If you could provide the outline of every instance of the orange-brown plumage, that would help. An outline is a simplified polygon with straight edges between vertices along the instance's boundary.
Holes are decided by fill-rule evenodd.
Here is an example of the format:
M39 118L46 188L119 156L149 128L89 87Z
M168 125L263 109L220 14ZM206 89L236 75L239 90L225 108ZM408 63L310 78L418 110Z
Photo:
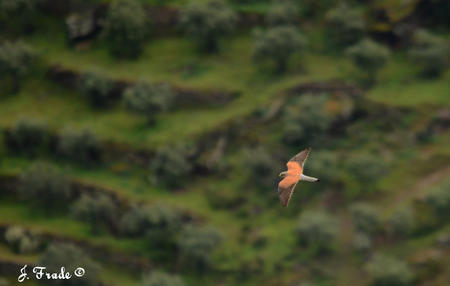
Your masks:
M310 148L307 148L299 153L286 163L288 169L285 173L284 179L279 182L278 189L279 198L281 203L284 208L288 205L294 189L300 179L303 172L303 167L306 160L310 152Z

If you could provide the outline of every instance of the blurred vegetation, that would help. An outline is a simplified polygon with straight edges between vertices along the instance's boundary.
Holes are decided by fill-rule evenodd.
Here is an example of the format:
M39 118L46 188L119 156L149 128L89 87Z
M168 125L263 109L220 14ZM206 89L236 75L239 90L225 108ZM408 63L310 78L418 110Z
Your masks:
M22 265L43 265L56 272L63 266L70 271L81 266L88 270L84 280L53 281L57 285L325 285L444 286L450 284L448 251L449 235L450 114L449 27L445 1L360 1L180 0L162 1L72 0L64 2L51 0L0 0L0 263L0 284L13 285ZM298 183L288 208L281 208L277 196L278 175L291 157L305 147L313 147L303 172L321 180L316 184ZM46 285L50 282L30 279L28 285Z

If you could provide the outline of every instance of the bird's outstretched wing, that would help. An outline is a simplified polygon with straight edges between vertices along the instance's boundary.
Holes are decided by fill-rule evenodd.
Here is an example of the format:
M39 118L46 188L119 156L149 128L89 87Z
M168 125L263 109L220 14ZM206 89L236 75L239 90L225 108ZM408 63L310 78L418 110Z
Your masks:
M299 176L291 175L288 174L284 179L279 182L278 189L278 193L281 205L284 207L287 207L291 197L293 193L293 191L300 178Z
M288 165L290 161L291 162L297 162L301 167L303 170L303 167L306 161L311 150L311 148L309 147L300 152L289 160Z

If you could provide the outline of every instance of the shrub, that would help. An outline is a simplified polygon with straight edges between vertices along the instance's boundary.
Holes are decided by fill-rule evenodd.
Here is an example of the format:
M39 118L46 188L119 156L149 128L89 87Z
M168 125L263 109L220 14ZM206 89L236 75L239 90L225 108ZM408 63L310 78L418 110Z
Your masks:
M155 85L148 85L144 83L140 83L126 89L124 93L124 97L125 103L128 109L139 114L145 115L147 119L150 124L154 123L155 118L158 113L163 112L168 110L172 102L174 96L173 92L169 86L165 84Z
M333 242L336 236L337 232L337 225L336 221L323 211L311 211L303 213L300 219L299 223L297 227L297 232L299 239L300 244L303 246L312 247L319 251L327 251L331 250Z
M414 218L413 213L411 208L403 208L405 209L400 209L396 210L389 220L390 231L392 235L399 237L405 237L410 234L413 228L414 224Z
M93 133L86 129L81 131L75 131L67 127L59 137L58 148L58 153L63 157L82 164L89 165L96 164L101 161L101 149L100 144L97 138Z
M181 217L176 211L162 204L156 204L152 206L146 206L136 205L132 207L125 213L120 222L121 230L127 235L136 237L137 236L142 236L147 235L152 241L159 244L165 241L169 243L173 242L173 235L178 231L182 224Z
M249 180L253 183L262 188L270 187L273 183L273 179L276 175L276 169L275 171L276 164L273 159L267 151L261 147L250 149L244 150L243 159L244 166L248 169L250 173Z
M6 17L7 21L10 22L10 21L15 22L17 19L22 26L21 28L28 32L34 28L35 22L35 15L37 11L39 4L43 2L43 0L0 0L0 16Z
M171 275L163 272L157 271L153 271L143 277L142 286L183 286L185 285L181 278L179 276L175 275Z
M258 33L256 39L253 53L253 57L256 62L273 61L276 66L275 72L282 73L286 71L288 62L292 55L303 50L306 44L306 42L302 35L294 28L289 26L279 26L277 27L269 28L267 31Z
M372 85L376 80L376 75L379 69L380 69L384 66L390 55L389 49L369 39L365 39L360 41L360 42L349 48L346 51L347 56L351 59L360 72L366 73L366 78L363 78L363 83L368 85Z
M20 89L20 82L22 78L26 76L31 68L35 55L31 49L26 45L22 42L18 41L16 42L12 42L6 41L0 45L0 74L4 76L9 76L12 82L12 93L17 94Z
M379 213L377 209L370 205L365 203L357 203L351 206L351 212L354 224L357 230L363 233L370 235L375 233L380 227L380 222Z
M49 132L46 125L40 122L34 120L26 119L22 119L17 121L10 131L6 142L10 150L17 153L20 153L32 156L37 154L38 152L46 150L49 146L50 137Z
M367 264L366 268L369 273L372 277L374 286L400 286L411 285L413 275L407 264L404 263L392 257L383 255L377 255Z
M25 254L30 253L36 251L40 244L39 240L35 237L28 233L22 228L18 226L11 226L6 229L5 235L5 239L9 246L17 253Z
M370 154L362 154L356 154L347 159L346 166L347 172L354 181L356 181L359 186L355 186L354 188L365 189L368 191L375 191L379 178L380 178L387 173L386 167L386 163L380 158Z
M196 267L199 271L210 265L211 261L211 256L215 248L217 248L222 240L222 236L220 232L213 228L205 227L200 228L191 226L187 226L182 232L178 240L178 248L180 252L181 259L187 264Z
M444 218L450 216L450 182L432 190L426 197L426 201L433 211L438 218Z
M311 158L307 165L308 173L315 174L320 174L320 182L328 184L338 181L337 175L338 165L338 159L335 153L331 151L316 151L310 154Z
M175 145L171 147L167 146L163 147L158 150L154 157L151 161L150 166L151 176L154 182L159 183L163 183L170 187L176 187L180 186L185 179L189 173L192 167L191 163L187 160L187 150L186 146L180 145Z
M81 93L90 101L92 106L97 107L104 107L110 105L112 101L111 93L113 88L113 82L109 79L98 73L89 72L81 75L79 82L79 88Z
M107 41L108 41L111 54L117 57L132 58L137 58L142 52L143 46L147 32L147 19L144 8L136 1L125 1L124 0L114 2L110 5L106 15L105 26L105 32Z
M40 203L47 207L46 210L51 210L52 208L59 207L70 199L71 195L71 189L70 184L63 174L53 166L42 162L37 162L30 166L29 169L21 174L19 180L19 193L24 196L24 197Z
M6 286L10 285L7 280L1 277L0 278L0 286Z
M357 232L353 240L353 245L356 251L357 250L359 252L364 253L368 252L370 250L372 246L372 242L370 237L365 233Z
M49 280L46 282L52 285L77 286L94 286L99 285L99 272L100 268L98 264L95 262L79 248L71 244L54 243L49 245L45 252L40 256L38 265L43 265L47 267L46 272L59 272L62 266L64 266L67 272L73 273L76 268L82 267L86 270L84 275L81 279L55 280Z
M219 0L208 0L210 1L202 3L197 1L192 1L181 11L180 20L180 26L184 31L188 35L195 39L203 51L211 53L218 51L218 39L222 36L230 31L234 28L234 24L236 20L236 16L232 9L223 1Z
M441 38L437 36L431 34L424 30L420 30L414 34L414 42L411 49L410 48L409 54L413 61L420 66L423 76L430 77L434 77L438 76L443 73L448 66L449 60L448 54L449 50L447 43Z
M77 218L90 224L91 224L93 233L97 233L101 227L110 227L114 223L117 211L116 205L110 197L106 195L102 194L94 196L84 194L71 206L71 213Z
M312 143L307 140L321 136L328 129L332 121L332 117L326 110L327 97L324 95L303 95L295 102L287 108L283 119L284 123L283 140L288 144L294 145Z
M281 2L275 2L272 6L270 10L268 11L266 21L271 26L288 25L295 24L298 15L298 11L297 7L293 2L287 1Z
M327 37L330 41L333 48L341 49L352 45L359 41L363 37L365 30L365 25L363 17L361 12L357 9L352 8L348 5L344 3L340 3L336 8L330 10L326 15Z

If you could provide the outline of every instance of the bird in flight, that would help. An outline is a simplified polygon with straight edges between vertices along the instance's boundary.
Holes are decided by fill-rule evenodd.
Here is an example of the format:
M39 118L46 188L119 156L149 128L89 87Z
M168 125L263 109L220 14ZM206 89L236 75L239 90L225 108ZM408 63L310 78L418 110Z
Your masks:
M311 148L307 148L302 151L296 155L287 162L287 166L288 170L280 173L279 176L285 178L279 182L278 187L278 193L281 203L283 207L287 207L295 187L300 180L311 182L315 182L319 181L319 179L312 177L307 176L303 174L304 165L311 150Z

